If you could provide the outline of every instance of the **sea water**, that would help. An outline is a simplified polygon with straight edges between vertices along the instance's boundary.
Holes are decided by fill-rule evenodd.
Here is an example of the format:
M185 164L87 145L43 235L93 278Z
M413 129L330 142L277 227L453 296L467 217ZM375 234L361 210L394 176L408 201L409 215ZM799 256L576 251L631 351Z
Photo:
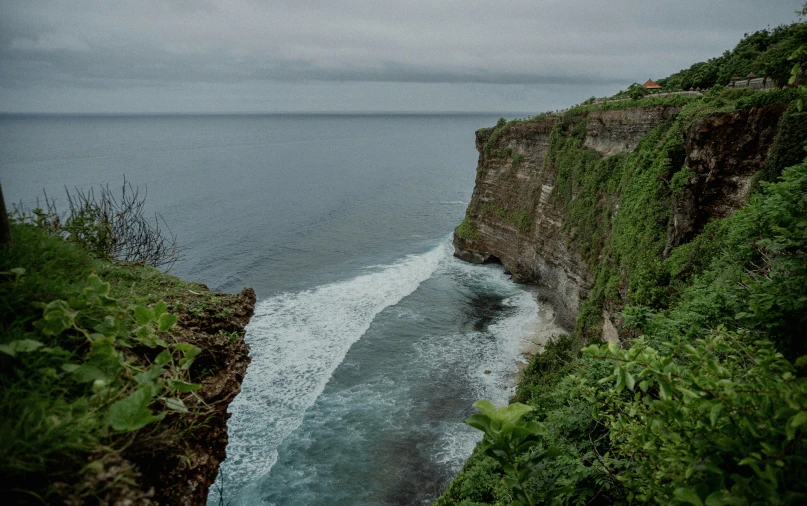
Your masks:
M64 187L85 189L102 184L116 190L126 180L146 191L149 211L161 213L185 250L185 257L170 272L226 292L254 286L259 299L246 335L253 356L240 394L230 406L229 445L219 481L211 491L209 504L258 505L367 505L426 504L440 494L481 435L461 421L474 412L471 403L482 397L504 404L511 393L524 329L536 325L537 305L531 293L509 281L499 265L468 265L452 257L450 232L461 221L473 187L476 161L473 131L494 124L499 115L324 115L94 116L0 115L0 182L7 202L34 208L44 192L64 208Z

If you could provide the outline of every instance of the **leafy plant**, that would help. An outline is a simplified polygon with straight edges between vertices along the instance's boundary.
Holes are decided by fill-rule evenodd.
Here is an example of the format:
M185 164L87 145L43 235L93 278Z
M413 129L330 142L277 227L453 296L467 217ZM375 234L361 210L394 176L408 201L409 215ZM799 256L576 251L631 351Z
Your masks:
M527 487L527 481L541 473L551 458L559 455L559 450L554 447L543 449L537 448L542 442L541 435L544 431L543 427L535 421L524 421L523 416L534 409L521 403L514 403L497 409L487 400L476 401L473 406L482 412L472 415L464 423L484 432L486 437L480 444L481 451L499 462L504 472L502 483L511 490L514 499L510 506L534 505L565 490L564 488L537 493Z
M720 328L710 335L692 342L662 343L658 350L643 339L637 339L629 350L621 350L614 344L587 347L583 352L615 362L613 373L599 382L613 382L613 387L605 389L580 382L580 387L592 404L594 417L604 419L609 426L612 448L633 463L618 478L631 492L629 497L642 502L683 503L697 505L735 504L761 502L769 504L790 504L807 497L805 469L807 450L804 437L807 426L807 381L797 377L795 368L777 352L769 341L756 339L744 332L733 332Z
M0 409L3 415L2 488L27 490L26 494L46 495L52 492L40 483L54 482L58 477L98 471L97 466L84 467L88 455L95 455L96 460L116 450L125 435L165 418L171 412L189 413L186 403L201 386L190 381L189 368L201 349L186 343L167 343L164 337L176 324L177 317L167 312L167 305L160 300L151 307L138 304L125 304L110 296L110 285L92 272L79 287L52 291L66 296L40 305L40 319L28 321L24 307L14 322L5 321L0 348L0 360L3 364L0 384L4 393L0 398ZM15 274L16 291L24 292L42 281L37 272L16 268L7 272ZM133 349L154 350L145 354L154 358L145 361L132 353ZM14 247L23 248L18 236Z

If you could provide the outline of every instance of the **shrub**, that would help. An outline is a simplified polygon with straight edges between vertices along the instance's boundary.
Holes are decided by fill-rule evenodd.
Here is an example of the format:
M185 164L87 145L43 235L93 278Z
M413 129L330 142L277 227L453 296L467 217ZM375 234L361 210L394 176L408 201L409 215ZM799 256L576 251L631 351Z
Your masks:
M17 205L12 212L12 219L22 222L32 223L47 231L79 245L100 259L113 259L159 267L170 268L180 257L181 251L177 244L175 235L171 233L162 217L155 213L153 220L145 216L146 193L140 194L140 190L124 180L119 198L106 186L101 186L97 195L93 188L87 191L75 189L72 193L65 188L68 204L68 213L59 213L54 202L45 195L45 209L39 208L29 211ZM162 225L169 231L165 236Z
M641 502L704 504L793 504L807 495L807 446L804 437L807 426L807 381L795 375L795 368L777 352L769 341L757 339L745 332L732 332L720 328L709 335L691 342L664 343L658 350L642 339L635 340L630 350L619 350L616 345L590 346L585 352L614 362L613 374L602 381L615 381L612 388L603 389L580 382L581 389L594 405L595 416L602 417L610 428L610 439L613 450L631 463L618 478L630 492L629 498Z
M478 235L475 225L471 222L470 218L466 216L456 230L457 235L462 239L471 241L477 239Z

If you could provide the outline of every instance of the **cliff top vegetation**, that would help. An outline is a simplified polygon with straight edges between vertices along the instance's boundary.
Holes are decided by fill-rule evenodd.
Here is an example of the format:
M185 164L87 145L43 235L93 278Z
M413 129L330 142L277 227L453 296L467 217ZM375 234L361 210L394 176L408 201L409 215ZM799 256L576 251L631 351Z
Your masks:
M192 442L201 427L210 422L214 408L204 402L200 389L212 372L210 351L197 346L185 327L192 319L227 320L233 315L233 301L194 283L186 283L143 263L171 263L175 252L156 229L134 232L123 223L110 223L109 217L137 222L138 198L128 200L124 192L122 213L106 212L92 197L71 201L71 212L59 216L52 207L26 213L19 210L10 216L10 241L0 245L0 484L3 498L11 504L59 504L112 503L156 498L171 502L169 486L148 492L156 482L141 465L154 458L177 467L195 465ZM242 337L237 332L223 336L224 342ZM140 249L141 256L126 253Z
M575 107L556 117L543 169L556 175L552 198L564 210L563 239L584 258L595 282L581 308L573 335L557 338L530 362L513 401L520 402L501 412L485 406L467 422L485 432L484 439L437 505L606 504L650 503L683 505L760 504L803 504L807 498L807 355L807 199L807 113L800 111L805 89L795 87L806 43L804 24L754 33L710 65L719 69L703 96L670 95ZM666 249L675 198L698 176L685 163L684 138L696 122L774 109L785 110L763 168L756 176L748 205L727 217L713 219L691 239ZM605 158L582 145L590 111L636 107L675 106L679 111L643 137L634 151ZM723 88L718 79L765 61L772 76L787 63L792 88L769 92ZM619 316L621 343L599 343L604 310ZM704 68L697 65L668 79L691 79ZM508 122L502 122L485 135L507 137Z

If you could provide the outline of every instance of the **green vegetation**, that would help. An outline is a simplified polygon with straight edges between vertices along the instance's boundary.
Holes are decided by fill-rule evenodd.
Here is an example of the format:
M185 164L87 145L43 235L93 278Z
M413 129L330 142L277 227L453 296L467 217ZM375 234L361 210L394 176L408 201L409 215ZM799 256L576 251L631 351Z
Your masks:
M487 435L436 505L603 504L652 503L685 505L754 504L803 504L807 499L807 340L807 161L804 150L807 137L797 89L759 92L717 87L700 97L673 96L581 106L565 113L551 133L545 167L557 176L552 198L566 212L563 230L570 248L580 253L594 275L594 284L581 308L574 334L547 344L545 351L532 359L514 397L513 417L491 430L479 418L495 419L494 407L478 404L483 413L467 420ZM790 102L767 160L755 183L757 191L746 207L727 218L711 221L694 239L665 253L673 200L695 173L684 165L683 136L693 122L711 114ZM647 100L681 107L679 113L643 137L634 152L605 158L581 146L589 110L634 106ZM603 309L621 318L623 344L599 344ZM791 49L788 37L802 36L803 24L777 29L767 35L767 50ZM754 34L742 42L734 52L749 55Z
M482 431L488 436L480 444L480 451L498 461L502 468L504 475L502 483L511 490L516 501L525 504L534 505L538 501L557 495L563 488L547 491L537 494L526 486L527 481L540 475L545 469L548 461L560 452L555 446L541 451L531 450L541 442L540 434L545 430L541 425L535 422L526 422L522 416L534 409L521 403L515 403L496 409L489 401L479 400L473 406L480 410L480 414L473 415L465 422Z
M759 77L771 77L780 88L788 82L794 62L791 57L797 49L807 43L807 25L800 23L787 26L782 26L769 30L762 30L745 36L732 51L727 51L722 55L704 62L699 62L664 79L657 80L666 90L685 90L698 88L705 89L717 85L727 85L733 76L744 79L752 72Z
M467 216L458 227L456 231L457 234L460 238L471 241L476 239L478 236L475 226Z
M518 210L520 211L515 211L507 215L506 220L509 223L515 226L519 233L526 233L531 229L532 223L531 213L525 210Z
M209 410L196 394L202 374L192 366L201 349L180 339L174 313L192 289L196 300L209 298L198 285L182 282L151 267L108 259L108 245L119 243L114 227L106 227L98 210L84 205L64 219L39 209L31 213L12 215L12 243L3 245L0 260L0 421L0 485L4 499L14 504L40 504L70 500L84 502L137 482L136 470L124 468L110 474L108 469L119 464L121 451L137 452L134 433L149 432L146 452L174 443L193 427L205 421Z

